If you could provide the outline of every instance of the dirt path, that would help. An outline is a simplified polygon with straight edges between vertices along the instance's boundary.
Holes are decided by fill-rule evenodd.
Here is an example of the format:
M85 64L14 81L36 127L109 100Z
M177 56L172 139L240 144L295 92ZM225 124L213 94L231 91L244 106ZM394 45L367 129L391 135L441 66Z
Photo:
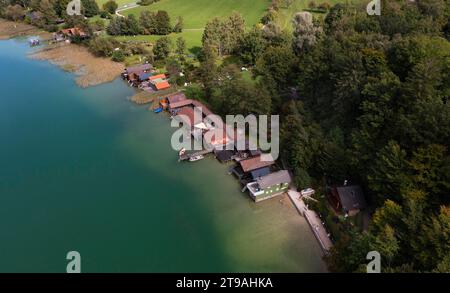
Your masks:
M129 3L124 5L120 7L116 10L116 15L120 17L126 17L119 12L121 12L140 6L137 3L133 2L134 3Z

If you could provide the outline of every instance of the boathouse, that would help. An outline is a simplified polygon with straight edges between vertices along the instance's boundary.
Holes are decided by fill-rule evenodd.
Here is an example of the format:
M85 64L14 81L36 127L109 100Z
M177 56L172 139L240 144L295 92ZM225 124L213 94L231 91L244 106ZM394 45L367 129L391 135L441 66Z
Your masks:
M255 182L248 183L246 186L249 191L251 198L256 202L271 198L281 194L287 191L291 182L291 178L288 171L284 170L281 170L258 178L257 178Z
M195 113L197 112L191 107L184 107L180 109L175 117L178 121L182 122L184 126L188 132L188 134L192 135L196 140L201 141L201 140L203 136L203 131L205 127L202 121L202 118L199 112Z
M187 106L192 105L192 100L188 99L184 100L182 100L173 102L169 102L168 104L168 108L170 112L174 115L175 114L182 108Z
M261 155L240 161L239 163L242 169L245 173L249 172L263 168L268 167L274 164L275 163L272 158L270 154L261 154Z
M166 89L170 88L170 85L165 74L160 74L152 76L149 79L151 84L155 91L165 90Z
M152 73L148 72L143 72L139 74L137 74L137 77L138 81L142 83L143 82L149 80L149 79L152 75Z
M247 184L253 181L257 178L269 174L271 167L275 162L269 158L269 160L262 160L261 155L259 156L239 161L238 165L231 169L231 172L239 179L241 184L245 186ZM270 156L269 154L264 156Z
M131 73L138 74L144 73L151 72L153 68L151 64L143 64L141 65L140 65L129 67L126 68L123 73L124 76L131 74Z
M214 150L214 152L215 157L222 163L225 163L233 160L234 156L235 156L235 152L231 150L217 150L218 149Z
M67 37L69 38L76 37L83 38L87 38L88 36L83 30L77 27L72 27L74 28L70 28L61 30L61 33Z
M221 128L211 126L210 121L203 124L211 130L206 131L204 135L206 147L213 150L228 150L226 149L233 150L234 148L234 142L227 132L227 129L223 123L221 126L222 131L217 131ZM221 123L215 122L216 125ZM205 122L205 117L204 120Z

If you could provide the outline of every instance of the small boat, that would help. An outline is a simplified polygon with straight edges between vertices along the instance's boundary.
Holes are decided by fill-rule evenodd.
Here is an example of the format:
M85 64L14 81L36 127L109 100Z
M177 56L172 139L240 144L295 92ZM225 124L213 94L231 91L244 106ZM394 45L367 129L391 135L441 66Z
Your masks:
M199 156L194 156L189 158L189 161L192 162L198 161L204 158L204 156L202 155L197 155Z
M179 156L181 157L182 156L186 153L186 149L184 148L182 148L179 152Z
M155 113L159 113L163 111L163 108L159 107L160 108L155 109L154 112Z
M41 45L40 44L40 40L38 39L29 39L29 45L32 47Z

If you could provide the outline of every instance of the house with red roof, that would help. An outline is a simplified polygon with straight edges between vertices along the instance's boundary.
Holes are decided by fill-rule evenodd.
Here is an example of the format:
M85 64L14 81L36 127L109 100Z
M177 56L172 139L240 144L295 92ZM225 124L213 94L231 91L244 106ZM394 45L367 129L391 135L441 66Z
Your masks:
M170 85L165 74L160 74L149 77L149 80L153 88L157 91L164 90L170 88Z

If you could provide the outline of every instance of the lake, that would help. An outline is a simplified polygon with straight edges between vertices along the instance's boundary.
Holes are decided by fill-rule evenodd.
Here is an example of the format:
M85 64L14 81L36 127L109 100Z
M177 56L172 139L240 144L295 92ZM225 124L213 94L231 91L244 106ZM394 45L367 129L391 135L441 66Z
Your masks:
M0 41L0 78L2 87L0 97L0 272L66 272L66 253L77 250L81 255L81 272L325 272L326 268L321 258L321 250L310 229L288 199L277 198L256 204L241 190L237 180L227 173L228 167L211 158L193 163L178 163L176 152L170 148L171 135L174 131L166 114L154 114L144 106L138 106L128 101L135 91L119 79L111 83L85 89L80 88L75 84L74 75L46 62L28 59L27 54L30 50L25 39Z

